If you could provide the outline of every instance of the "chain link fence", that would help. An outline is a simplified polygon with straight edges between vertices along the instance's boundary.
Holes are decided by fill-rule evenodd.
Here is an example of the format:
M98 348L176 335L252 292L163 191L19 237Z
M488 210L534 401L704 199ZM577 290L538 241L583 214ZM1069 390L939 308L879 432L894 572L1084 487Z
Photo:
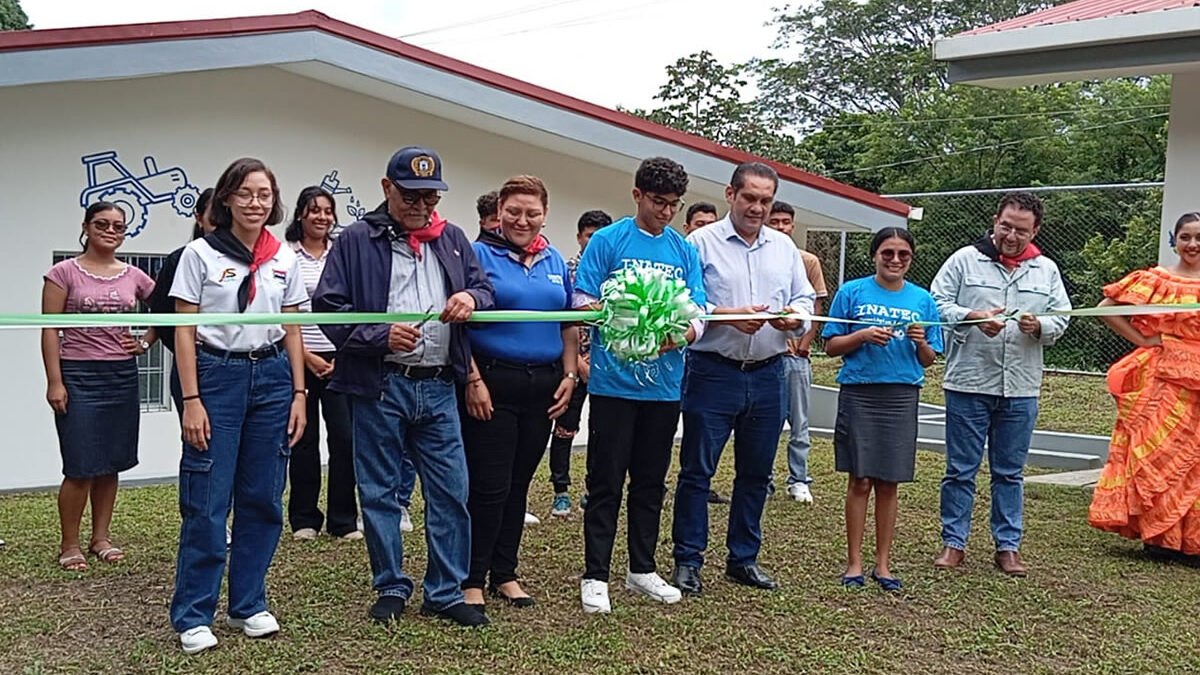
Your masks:
M1163 188L1157 183L1023 189L1037 193L1045 204L1044 222L1035 240L1039 247L1058 264L1074 307L1090 307L1100 302L1102 286L1136 269L1153 265L1157 260ZM981 190L893 195L889 196L924 210L923 219L908 224L918 246L908 279L927 288L944 260L958 248L968 245L990 230L997 203L1010 189ZM1047 367L1100 373L1132 347L1095 318L1074 319L1064 337L1046 352ZM868 251L871 234L809 231L807 248L821 258L831 296L840 282L875 273Z

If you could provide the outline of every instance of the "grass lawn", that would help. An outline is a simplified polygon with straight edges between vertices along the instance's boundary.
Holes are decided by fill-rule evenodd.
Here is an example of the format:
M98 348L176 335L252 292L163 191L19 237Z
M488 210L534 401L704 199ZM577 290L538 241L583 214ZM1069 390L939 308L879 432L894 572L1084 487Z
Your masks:
M1107 436L1111 433L1116 413L1111 395L1107 391L1105 378L1100 376L1063 375L1048 373L1044 376L1039 418L1037 428L1043 430L1102 435ZM941 385L945 362L939 361L926 370L927 385L922 389L922 402L945 405ZM841 362L840 358L817 356L813 360L813 382L819 385L836 386L836 375Z
M944 574L929 565L939 548L938 497L941 456L921 452L916 483L903 487L894 570L907 584L903 595L886 595L874 588L846 592L836 584L843 565L842 478L832 472L831 445L818 439L813 454L815 505L801 506L776 495L767 504L761 562L782 581L782 589L770 594L728 584L719 575L727 507L712 508L712 565L705 568L706 597L664 607L633 596L615 584L611 616L585 616L579 608L578 587L582 561L581 517L530 527L523 543L522 573L539 605L526 611L489 604L492 627L474 632L417 616L414 608L392 629L372 625L364 617L372 597L364 544L322 538L312 543L283 539L268 581L272 607L284 628L274 639L250 640L225 628L221 609L215 630L221 646L197 657L183 656L167 621L178 521L174 485L122 490L113 531L130 558L114 567L93 561L85 574L67 574L56 570L57 528L53 494L0 496L0 534L9 542L0 557L0 672L423 673L670 673L1053 672L1195 672L1200 662L1200 636L1195 620L1200 601L1200 573L1189 567L1144 560L1137 544L1088 528L1086 492L1031 484L1027 490L1025 557L1032 570L1027 580L1009 580L992 569L986 527L986 489L980 497L966 568ZM531 496L531 508L546 517L552 495L543 469ZM426 562L424 541L409 536L409 568L418 578ZM731 489L731 461L725 461L716 485L725 494ZM670 567L670 543L663 541L657 555L666 575ZM618 543L613 569L625 568L624 544ZM669 503L662 538L669 534Z

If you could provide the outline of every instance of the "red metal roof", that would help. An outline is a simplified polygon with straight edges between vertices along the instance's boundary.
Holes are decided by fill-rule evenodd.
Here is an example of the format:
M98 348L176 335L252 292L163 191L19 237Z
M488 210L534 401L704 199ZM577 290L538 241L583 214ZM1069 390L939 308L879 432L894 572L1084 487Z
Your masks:
M782 178L862 203L884 211L907 216L910 210L906 204L817 175L630 115L594 104L455 59L334 19L316 11L310 10L293 14L138 24L0 32L0 52L182 39L221 37L305 30L317 30L340 37L522 96L732 162L762 161L775 168Z
M1200 0L1077 0L962 33L958 35L972 35L1039 26L1060 24L1079 21L1192 7L1200 5Z

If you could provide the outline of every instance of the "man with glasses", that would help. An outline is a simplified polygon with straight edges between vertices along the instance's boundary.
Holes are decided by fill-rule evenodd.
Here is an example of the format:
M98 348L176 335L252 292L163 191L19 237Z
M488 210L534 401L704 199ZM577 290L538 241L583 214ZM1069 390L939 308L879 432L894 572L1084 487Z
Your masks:
M1029 191L1006 194L999 203L991 232L950 256L934 278L930 288L944 322L979 321L948 329L944 388L946 408L946 472L941 484L941 517L944 548L933 564L941 570L961 566L971 522L976 478L986 447L991 475L991 528L995 547L994 564L1008 576L1023 577L1027 572L1019 554L1023 530L1023 470L1036 420L1043 368L1043 348L1056 342L1068 326L1068 317L1035 317L1053 310L1069 310L1071 306L1058 267L1032 243L1042 223L1043 203ZM1017 321L1006 321L1003 313L1021 311Z
M786 376L782 356L788 352L787 340L803 336L810 322L791 318L776 318L710 322L700 338L690 347L682 396L683 434L675 498L673 532L675 567L672 583L687 595L702 595L700 571L708 544L708 491L724 446L734 434L735 477L729 513L725 578L736 583L770 591L778 585L757 563L761 540L761 518L787 406ZM738 165L725 192L730 208L727 217L690 234L687 241L696 247L703 269L708 304L714 314L747 314L813 310L814 292L796 247L788 237L766 225L778 186L778 174L764 163L750 162Z
M678 420L683 361L682 345L664 344L659 358L643 363L623 363L610 353L601 336L593 328L589 387L590 405L586 484L588 495L584 524L586 569L581 584L581 600L585 613L611 612L608 588L610 565L622 496L628 475L627 515L629 564L625 587L657 601L671 604L680 600L680 592L656 574L655 557L665 486ZM597 304L603 283L616 271L627 268L661 269L685 283L694 301L703 307L705 295L700 264L695 251L669 224L682 206L689 179L682 165L662 157L645 160L637 170L632 193L638 212L594 232L576 270L574 306L586 308ZM687 341L692 342L700 325L688 330Z
M411 458L420 477L425 503L425 529L428 554L421 614L438 616L468 627L489 623L480 607L465 604L460 585L468 574L470 543L467 472L454 386L465 383L471 357L465 324L474 310L494 307L493 290L462 230L440 217L434 209L447 186L442 180L442 161L432 150L409 146L394 153L381 182L386 201L362 219L346 228L333 246L312 303L315 312L441 312L439 317L412 323L327 325L321 327L338 349L338 362L329 389L349 395L353 422L354 458L374 587L379 596L368 614L382 624L399 618L415 586L403 570L400 491L403 457Z

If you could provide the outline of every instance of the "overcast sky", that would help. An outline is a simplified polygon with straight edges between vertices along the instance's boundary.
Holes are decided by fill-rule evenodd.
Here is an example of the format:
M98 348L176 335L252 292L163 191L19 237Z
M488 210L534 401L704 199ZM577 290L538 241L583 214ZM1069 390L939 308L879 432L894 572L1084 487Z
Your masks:
M678 58L707 48L724 63L766 55L776 31L765 24L773 18L772 6L786 4L783 0L466 0L255 0L202 0L198 2L164 2L160 0L20 0L35 29L286 13L314 9L337 18L486 68L609 107L650 107L651 99L665 79L664 67Z

